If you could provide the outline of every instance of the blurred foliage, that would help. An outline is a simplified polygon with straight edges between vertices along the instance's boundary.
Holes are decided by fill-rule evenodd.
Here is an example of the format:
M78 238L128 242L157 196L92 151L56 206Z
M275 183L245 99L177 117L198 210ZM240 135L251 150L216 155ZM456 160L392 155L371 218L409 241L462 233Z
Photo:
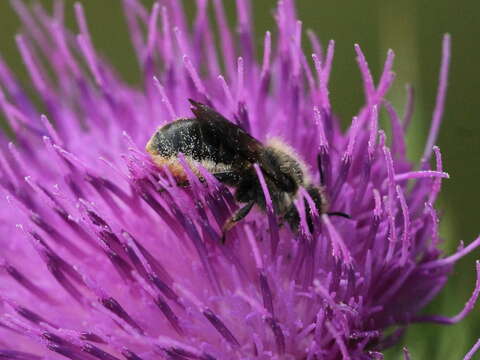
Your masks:
M397 81L388 97L402 114L405 97L405 83L413 84L416 92L416 107L414 120L408 134L409 154L411 160L416 163L422 151L434 105L438 78L442 34L450 32L453 40L449 90L441 134L438 143L443 153L444 167L451 175L451 180L444 181L439 209L443 213L442 236L446 239L445 250L450 252L458 246L460 240L471 241L477 236L479 227L476 206L480 201L480 193L477 187L480 176L480 123L477 111L480 77L480 72L477 67L480 62L480 52L478 45L480 1L476 0L433 0L371 0L338 2L311 0L297 0L297 8L305 29L313 29L325 44L329 39L335 39L336 47L331 86L331 92L334 109L346 126L364 100L359 72L356 65L353 44L359 42L367 57L374 76L377 80L388 48L395 49ZM86 1L82 0L95 46L113 63L125 80L136 84L139 80L138 68L122 13L121 0ZM401 346L408 346L414 359L461 359L480 335L478 307L462 324L447 327L419 324L412 327L399 345L387 353L387 359L400 359ZM474 260L480 257L478 252L460 261L444 292L425 311L453 315L461 309L472 290L475 282ZM24 83L28 85L28 77L15 47L14 34L18 32L20 24L8 1L0 0L0 52ZM257 32L257 44L260 49L264 31L274 28L273 11L276 0L253 0L254 21ZM76 28L72 9L73 1L66 0L66 21L72 28ZM235 21L235 5L233 0L224 0L232 27ZM184 0L188 16L193 17L195 8L193 0ZM48 8L53 3L49 0L29 0L30 4L41 3ZM143 1L145 5L150 6L154 1Z

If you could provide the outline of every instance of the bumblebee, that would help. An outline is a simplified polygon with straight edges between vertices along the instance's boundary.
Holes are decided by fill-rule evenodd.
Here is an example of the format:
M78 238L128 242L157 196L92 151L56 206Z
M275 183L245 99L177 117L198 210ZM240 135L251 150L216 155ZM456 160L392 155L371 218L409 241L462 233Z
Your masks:
M264 144L208 106L190 99L194 118L182 118L167 124L156 131L146 145L146 149L156 164L162 168L167 166L179 184L188 184L186 174L178 158L179 153L183 154L187 162L197 176L201 177L194 164L199 163L217 178L221 182L235 189L235 200L243 205L224 223L222 240L224 240L226 232L247 216L254 205L265 211L266 205L265 197L253 164L258 164L264 176L272 201L275 213L295 231L299 224L299 215L294 202L300 187L304 187L312 199L319 213L326 213L332 215L349 216L342 213L328 213L328 204L323 187L312 184L310 175L306 165L292 149L278 139L273 139ZM307 210L307 220L312 231L312 220Z

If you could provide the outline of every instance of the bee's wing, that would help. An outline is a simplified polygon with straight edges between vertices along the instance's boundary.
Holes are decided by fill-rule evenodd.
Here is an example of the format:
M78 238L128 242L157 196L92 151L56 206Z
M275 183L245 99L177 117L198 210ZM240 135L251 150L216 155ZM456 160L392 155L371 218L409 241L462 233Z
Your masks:
M253 137L240 127L233 123L211 108L203 104L190 99L189 100L192 105L193 105L191 109L197 119L203 121L210 126L206 127L208 134L203 133L209 138L221 142L222 147L228 148L228 150L236 153L246 160L252 163L256 163L259 162L263 148L263 144Z
M221 147L226 148L231 152L238 154L244 160L246 160L252 164L258 163L264 174L269 178L281 189L285 191L291 191L294 187L293 180L281 172L265 155L264 147L262 143L253 137L240 127L233 123L211 108L190 98L189 100L192 105L191 111L195 114L196 118L212 125L208 127L208 138L214 138L221 143Z

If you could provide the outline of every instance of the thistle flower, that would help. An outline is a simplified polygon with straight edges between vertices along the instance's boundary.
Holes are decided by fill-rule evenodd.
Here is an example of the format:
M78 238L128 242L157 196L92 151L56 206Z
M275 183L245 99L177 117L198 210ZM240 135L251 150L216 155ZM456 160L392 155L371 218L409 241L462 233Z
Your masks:
M296 18L292 1L280 1L276 11L277 35L265 34L263 54L257 56L253 45L249 7L247 1L237 1L238 42L227 25L221 0L212 1L220 44L216 47L205 0L197 0L197 13L193 28L189 30L179 1L157 2L149 12L136 0L124 0L125 13L136 54L144 75L143 89L129 86L95 50L80 3L74 6L79 31L77 35L64 28L62 2L57 2L52 16L38 5L29 11L20 0L13 3L27 30L16 39L40 106L34 105L3 60L0 64L0 106L15 136L14 142L1 135L0 172L1 176L0 237L0 358L23 360L64 357L83 360L100 359L363 359L382 358L381 351L396 342L410 322L428 321L447 324L459 321L472 309L480 290L480 280L462 312L453 317L419 314L444 285L456 261L479 245L480 239L446 257L439 249L438 216L434 206L445 174L439 149L434 146L441 119L446 91L450 46L449 35L444 38L439 90L431 129L419 170L405 158L404 134L414 109L410 91L406 114L402 118L385 98L393 80L393 51L388 52L381 78L375 85L359 45L355 49L367 100L344 134L332 112L328 87L335 43L331 41L324 52L314 34L308 34L314 51L311 61L301 48L302 24ZM280 224L272 209L269 191L264 185L267 213L256 210L230 232L226 245L220 242L222 224L237 207L230 190L199 166L203 183L185 166L190 186L178 188L170 173L155 166L143 148L156 127L180 117L191 117L188 97L209 105L262 141L276 135L292 146L311 168L315 182L323 183L332 209L350 214L351 220L319 214L310 206L315 231L307 229L305 210L312 200L302 188L296 202L301 219L297 233ZM386 108L393 128L389 137L377 127L380 107ZM432 155L436 166L429 169Z

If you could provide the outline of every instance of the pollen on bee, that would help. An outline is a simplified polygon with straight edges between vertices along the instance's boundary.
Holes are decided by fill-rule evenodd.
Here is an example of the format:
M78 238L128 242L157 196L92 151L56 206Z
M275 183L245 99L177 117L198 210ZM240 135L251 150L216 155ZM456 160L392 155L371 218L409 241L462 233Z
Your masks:
M167 158L160 155L156 155L152 154L151 157L153 161L160 169L164 168L168 168L168 169L178 184L183 184L188 182L188 178L184 168L177 157L173 157ZM199 176L199 173L195 166L192 167L192 165L187 158L187 162L189 166L195 174L195 175Z
M155 136L158 130L157 130L152 136L147 143L145 147L146 151L153 156L157 155L158 153L158 152L154 146Z
M178 155L167 157L159 154L151 140L146 144L146 150L150 155L153 163L161 169L167 168L170 172L178 184L188 184L188 177L183 166L178 157ZM210 160L205 159L198 161L191 157L184 155L185 162L195 175L203 182L204 180L198 167L200 165L212 174L225 172L229 170L228 165L221 163L216 163Z

